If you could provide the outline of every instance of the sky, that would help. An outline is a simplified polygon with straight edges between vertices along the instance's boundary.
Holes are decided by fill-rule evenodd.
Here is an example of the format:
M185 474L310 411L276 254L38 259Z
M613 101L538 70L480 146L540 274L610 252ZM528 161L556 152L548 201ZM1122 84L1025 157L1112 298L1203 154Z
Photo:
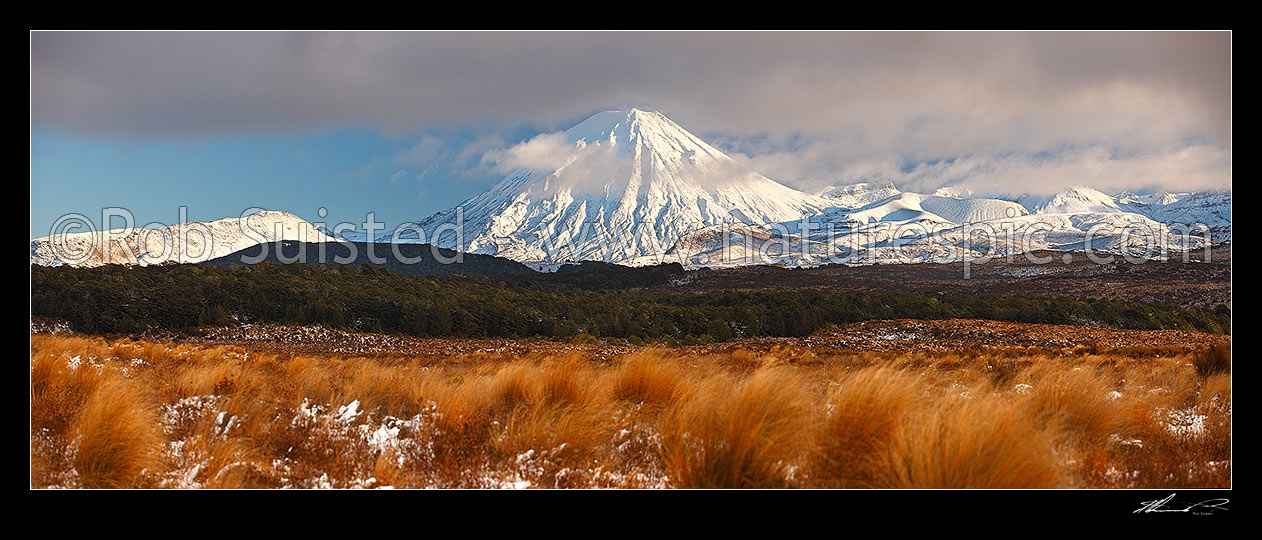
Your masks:
M957 184L981 194L1048 193L1072 185L1143 192L1231 189L1231 34L1225 32L35 32L31 33L31 236L45 236L59 216L79 212L99 222L102 207L127 207L141 224L177 222L181 205L193 221L233 217L255 207L289 211L315 223L362 222L368 212L391 227L456 205L498 183L504 174L498 159L541 135L562 131L598 111L630 107L657 110L756 171L805 192L862 181L892 181L903 190L924 191Z

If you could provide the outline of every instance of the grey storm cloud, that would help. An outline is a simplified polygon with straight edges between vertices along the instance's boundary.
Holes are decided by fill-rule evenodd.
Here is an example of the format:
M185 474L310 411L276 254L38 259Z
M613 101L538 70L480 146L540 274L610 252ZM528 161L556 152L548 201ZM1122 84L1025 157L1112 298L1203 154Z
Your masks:
M595 111L632 105L660 110L693 132L719 138L775 178L810 185L866 161L1000 155L1101 146L1133 156L1168 156L1192 140L1225 153L1227 184L1230 172L1231 34L1227 32L381 32L344 33L184 32L34 32L31 38L31 116L35 128L95 136L167 137L325 129L344 125L373 126L387 133L408 133L432 127L536 125L544 130L561 129ZM796 164L781 151L794 142L814 160Z

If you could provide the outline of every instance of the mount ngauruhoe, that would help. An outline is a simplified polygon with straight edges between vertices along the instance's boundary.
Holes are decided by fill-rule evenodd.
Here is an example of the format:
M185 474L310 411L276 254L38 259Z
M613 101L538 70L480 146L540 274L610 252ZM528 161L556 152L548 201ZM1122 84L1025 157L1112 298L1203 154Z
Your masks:
M1042 249L1075 250L1089 248L1161 257L1163 247L1177 252L1231 239L1231 191L1111 195L1082 185L1044 195L1020 194L983 198L957 185L926 194L903 192L887 181L831 186L812 195L786 186L747 168L657 112L632 109L597 113L558 136L548 136L543 165L514 170L493 188L458 205L374 238L374 242L429 243L460 251L508 258L538 269L554 268L563 263L590 260L636 265L678 262L690 267L755 264L812 265L834 262L854 263L948 261ZM270 241L332 239L295 215L271 211L257 216L259 234L243 234L238 219L207 223L215 241L213 252L203 257L195 245L183 245L179 229L164 230L165 238L176 238L176 248L158 254L156 240L164 235L137 230L114 232L129 249L98 249L82 260L64 261L48 237L31 241L32 264L150 264L167 261L200 262ZM88 249L100 236L68 234L62 247ZM1208 233L1180 234L1178 224L1208 224ZM985 238L975 238L978 226L993 232ZM346 240L365 241L361 235L343 235Z
M659 113L634 109L599 113L564 132L567 157L556 169L517 169L489 191L415 223L429 241L443 247L533 262L596 261L625 262L665 253L683 236L706 227L724 224L768 225L816 214L831 206L828 200L789 188L746 168ZM414 241L420 236L412 231L394 238ZM391 241L391 234L382 234L377 241ZM462 222L464 227L456 234L455 224Z

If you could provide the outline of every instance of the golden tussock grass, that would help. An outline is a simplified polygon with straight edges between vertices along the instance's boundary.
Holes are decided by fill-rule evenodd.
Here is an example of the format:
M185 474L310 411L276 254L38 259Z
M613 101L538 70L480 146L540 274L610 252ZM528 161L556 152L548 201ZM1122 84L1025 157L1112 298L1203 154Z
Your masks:
M806 347L776 344L760 352L739 346L702 353L640 347L612 359L581 351L510 353L474 352L445 359L276 354L229 347L41 335L31 336L31 481L33 487L298 488L407 487L946 488L1144 487L1153 488L1231 487L1231 369L1207 368L1223 351L1103 353L1086 348L1069 355L1022 349L824 354Z
M843 488L872 487L878 484L878 475L883 465L881 461L904 415L925 399L920 378L912 372L885 367L875 368L864 368L844 376L828 394L826 416L817 434L812 459L815 481L818 486Z
M673 361L661 358L667 354L659 351L651 351L631 355L622 361L615 374L613 394L619 399L656 405L666 405L680 388L681 376L680 369Z
M791 479L789 474L803 442L802 436L810 432L811 420L807 414L808 400L804 392L805 385L796 374L783 369L764 368L741 380L733 380L728 376L711 376L695 392L694 397L667 413L662 424L662 457L668 473L678 487L703 488L770 488L787 487Z
M1231 353L1230 346L1226 345L1213 345L1207 349L1196 354L1193 361L1198 373L1203 376L1208 376L1223 373L1230 373L1231 369Z
M542 373L537 366L524 362L514 362L501 368L492 376L489 389L493 401L500 407L507 410L534 403L542 397L543 385Z
M937 406L901 423L878 471L877 486L896 488L1048 488L1059 487L1058 465L1052 452L1052 442L1048 432L1037 429L1010 401L995 396L941 403Z
M144 400L138 387L120 380L108 380L99 384L83 405L74 426L75 446L73 465L83 486L89 488L111 488L136 487L142 471L157 464L163 440L159 429L156 415Z
M1089 366L1064 367L1049 361L1030 371L1027 376L1029 388L1025 402L1027 413L1039 427L1057 432L1074 442L1083 445L1100 443L1121 427L1121 419L1110 401L1109 392L1113 389Z
M557 359L547 361L542 365L543 377L543 398L548 404L581 406L605 399L606 386L603 380L593 376L590 369L586 369L586 361L577 355L568 355Z

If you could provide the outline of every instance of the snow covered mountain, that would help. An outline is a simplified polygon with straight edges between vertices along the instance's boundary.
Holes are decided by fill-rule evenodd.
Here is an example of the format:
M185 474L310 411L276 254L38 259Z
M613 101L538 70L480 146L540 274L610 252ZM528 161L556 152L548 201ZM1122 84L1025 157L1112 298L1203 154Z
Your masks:
M473 253L492 254L526 262L553 262L585 260L616 262L662 254L688 233L717 224L761 225L792 220L819 213L832 205L828 200L787 187L750 170L657 112L630 109L597 113L563 133L568 156L558 168L517 169L489 191L416 222L414 228L424 230L425 238L437 245ZM415 230L403 230L395 241L423 241ZM391 241L391 232L377 237L378 242ZM455 224L464 223L457 235Z
M1114 196L1116 202L1121 206L1132 205L1168 205L1176 202L1181 198L1192 193L1174 193L1166 192L1143 194L1124 191Z
M853 210L845 214L848 220L861 223L874 222L897 222L913 220L929 220L946 223L961 223L976 222L1008 217L1009 218L1030 214L1023 206L1017 203L998 199L978 198L967 199L905 192L901 192L896 195Z
M1207 191L1184 193L1162 193L1144 196L1129 194L1120 194L1117 200L1120 207L1126 210L1144 215L1156 221L1171 224L1190 224L1201 223L1215 227L1229 227L1231 223L1231 191Z
M829 186L812 195L789 188L744 167L657 112L630 109L599 113L564 132L561 165L516 170L487 192L409 225L398 234L382 233L375 241L429 242L466 252L499 255L545 270L567 261L593 260L639 265L678 261L690 267L753 264L811 265L858 257L858 262L909 262L953 260L1038 249L1080 249L1087 246L1119 252L1157 244L1168 219L1177 216L1209 216L1227 225L1215 231L1214 241L1230 238L1229 196L1208 199L1196 204L1167 199L1125 201L1082 185L1048 195L976 196L967 189L947 187L930 194L903 192L888 181ZM1202 238L1176 238L1157 247L1181 250L1196 249L1209 241ZM979 245L972 238L979 226L1016 235ZM1145 237L1127 229L1148 230Z
M976 196L966 189L946 187L930 195L899 191L892 186L881 186L888 197L852 208L855 197L873 191L868 183L849 186L831 186L820 193L839 197L837 205L809 218L807 222L791 221L764 227L717 225L683 236L670 253L689 267L723 267L756 264L807 266L839 262L849 264L947 262L1015 254L1035 250L1080 250L1090 248L1098 252L1145 257L1161 257L1230 239L1230 192L1145 196L1125 194L1114 197L1094 189L1078 186L1048 195L1020 195L991 198ZM1206 231L1179 229L1175 216L1197 218L1182 223L1205 222L1212 225L1208 238ZM647 264L654 261L628 261L632 264Z
M1011 255L1036 250L1081 250L1089 248L1098 252L1152 258L1204 247L1210 240L1202 233L1185 235L1138 213L1120 210L1100 212L1031 213L1019 203L997 199L940 197L906 192L855 210L831 209L808 219L808 228L798 221L781 223L766 227L718 225L685 236L670 253L688 267L725 267L755 264L776 264L788 266L812 266L831 263L862 264L948 262ZM1222 241L1221 235L1216 233L1211 241ZM630 261L634 264L648 264L653 261Z
M1189 225L1202 224L1214 227L1231 227L1231 191L1184 192L1178 193L1163 192L1144 194L1125 192L1109 195L1101 191L1083 186L1074 186L1049 195L1042 196L1025 194L1002 197L1022 204L1032 214L1065 214L1127 212L1139 214L1160 223Z
M1159 257L1231 239L1231 191L1112 195L1081 185L1050 194L1021 194L985 197L962 186L946 186L928 194L901 191L888 180L829 186L812 195L786 186L749 169L657 112L628 109L600 112L560 134L540 136L545 144L531 167L515 169L491 189L460 204L371 239L376 242L428 243L465 252L505 257L538 269L553 270L564 263L591 260L641 266L675 261L694 268L756 264L813 265L841 262L849 264L943 262L1045 249L1062 250L1094 249ZM40 238L31 241L32 264L48 265L155 264L165 262L204 262L265 242L330 240L328 233L287 212L265 211L242 218L155 229L133 229ZM1190 234L1180 224L1208 224L1211 230ZM342 233L343 240L369 241L365 233Z
M1041 196L1021 195L1005 198L1019 202L1036 214L1110 213L1115 212L1134 213L1177 229L1193 229L1206 224L1214 231L1215 242L1231 239L1231 192L1227 190L1176 193L1166 192L1139 194L1128 192L1120 192L1114 195L1082 186L1074 186L1050 195Z
M38 265L53 266L65 265L90 267L111 264L153 265L168 262L193 263L215 259L258 244L280 240L297 240L309 242L332 239L298 216L287 212L265 210L239 218L228 218L207 222L194 222L153 229L134 228L95 232L59 234L31 240L31 262Z
M1043 196L1024 194L1013 197L1011 200L1021 204L1032 214L1104 213L1122 211L1113 197L1094 189L1083 186L1074 186L1049 195Z
M895 196L901 193L891 181L883 182L868 182L844 185L830 186L817 190L817 195L830 200L832 203L844 208L855 209Z

